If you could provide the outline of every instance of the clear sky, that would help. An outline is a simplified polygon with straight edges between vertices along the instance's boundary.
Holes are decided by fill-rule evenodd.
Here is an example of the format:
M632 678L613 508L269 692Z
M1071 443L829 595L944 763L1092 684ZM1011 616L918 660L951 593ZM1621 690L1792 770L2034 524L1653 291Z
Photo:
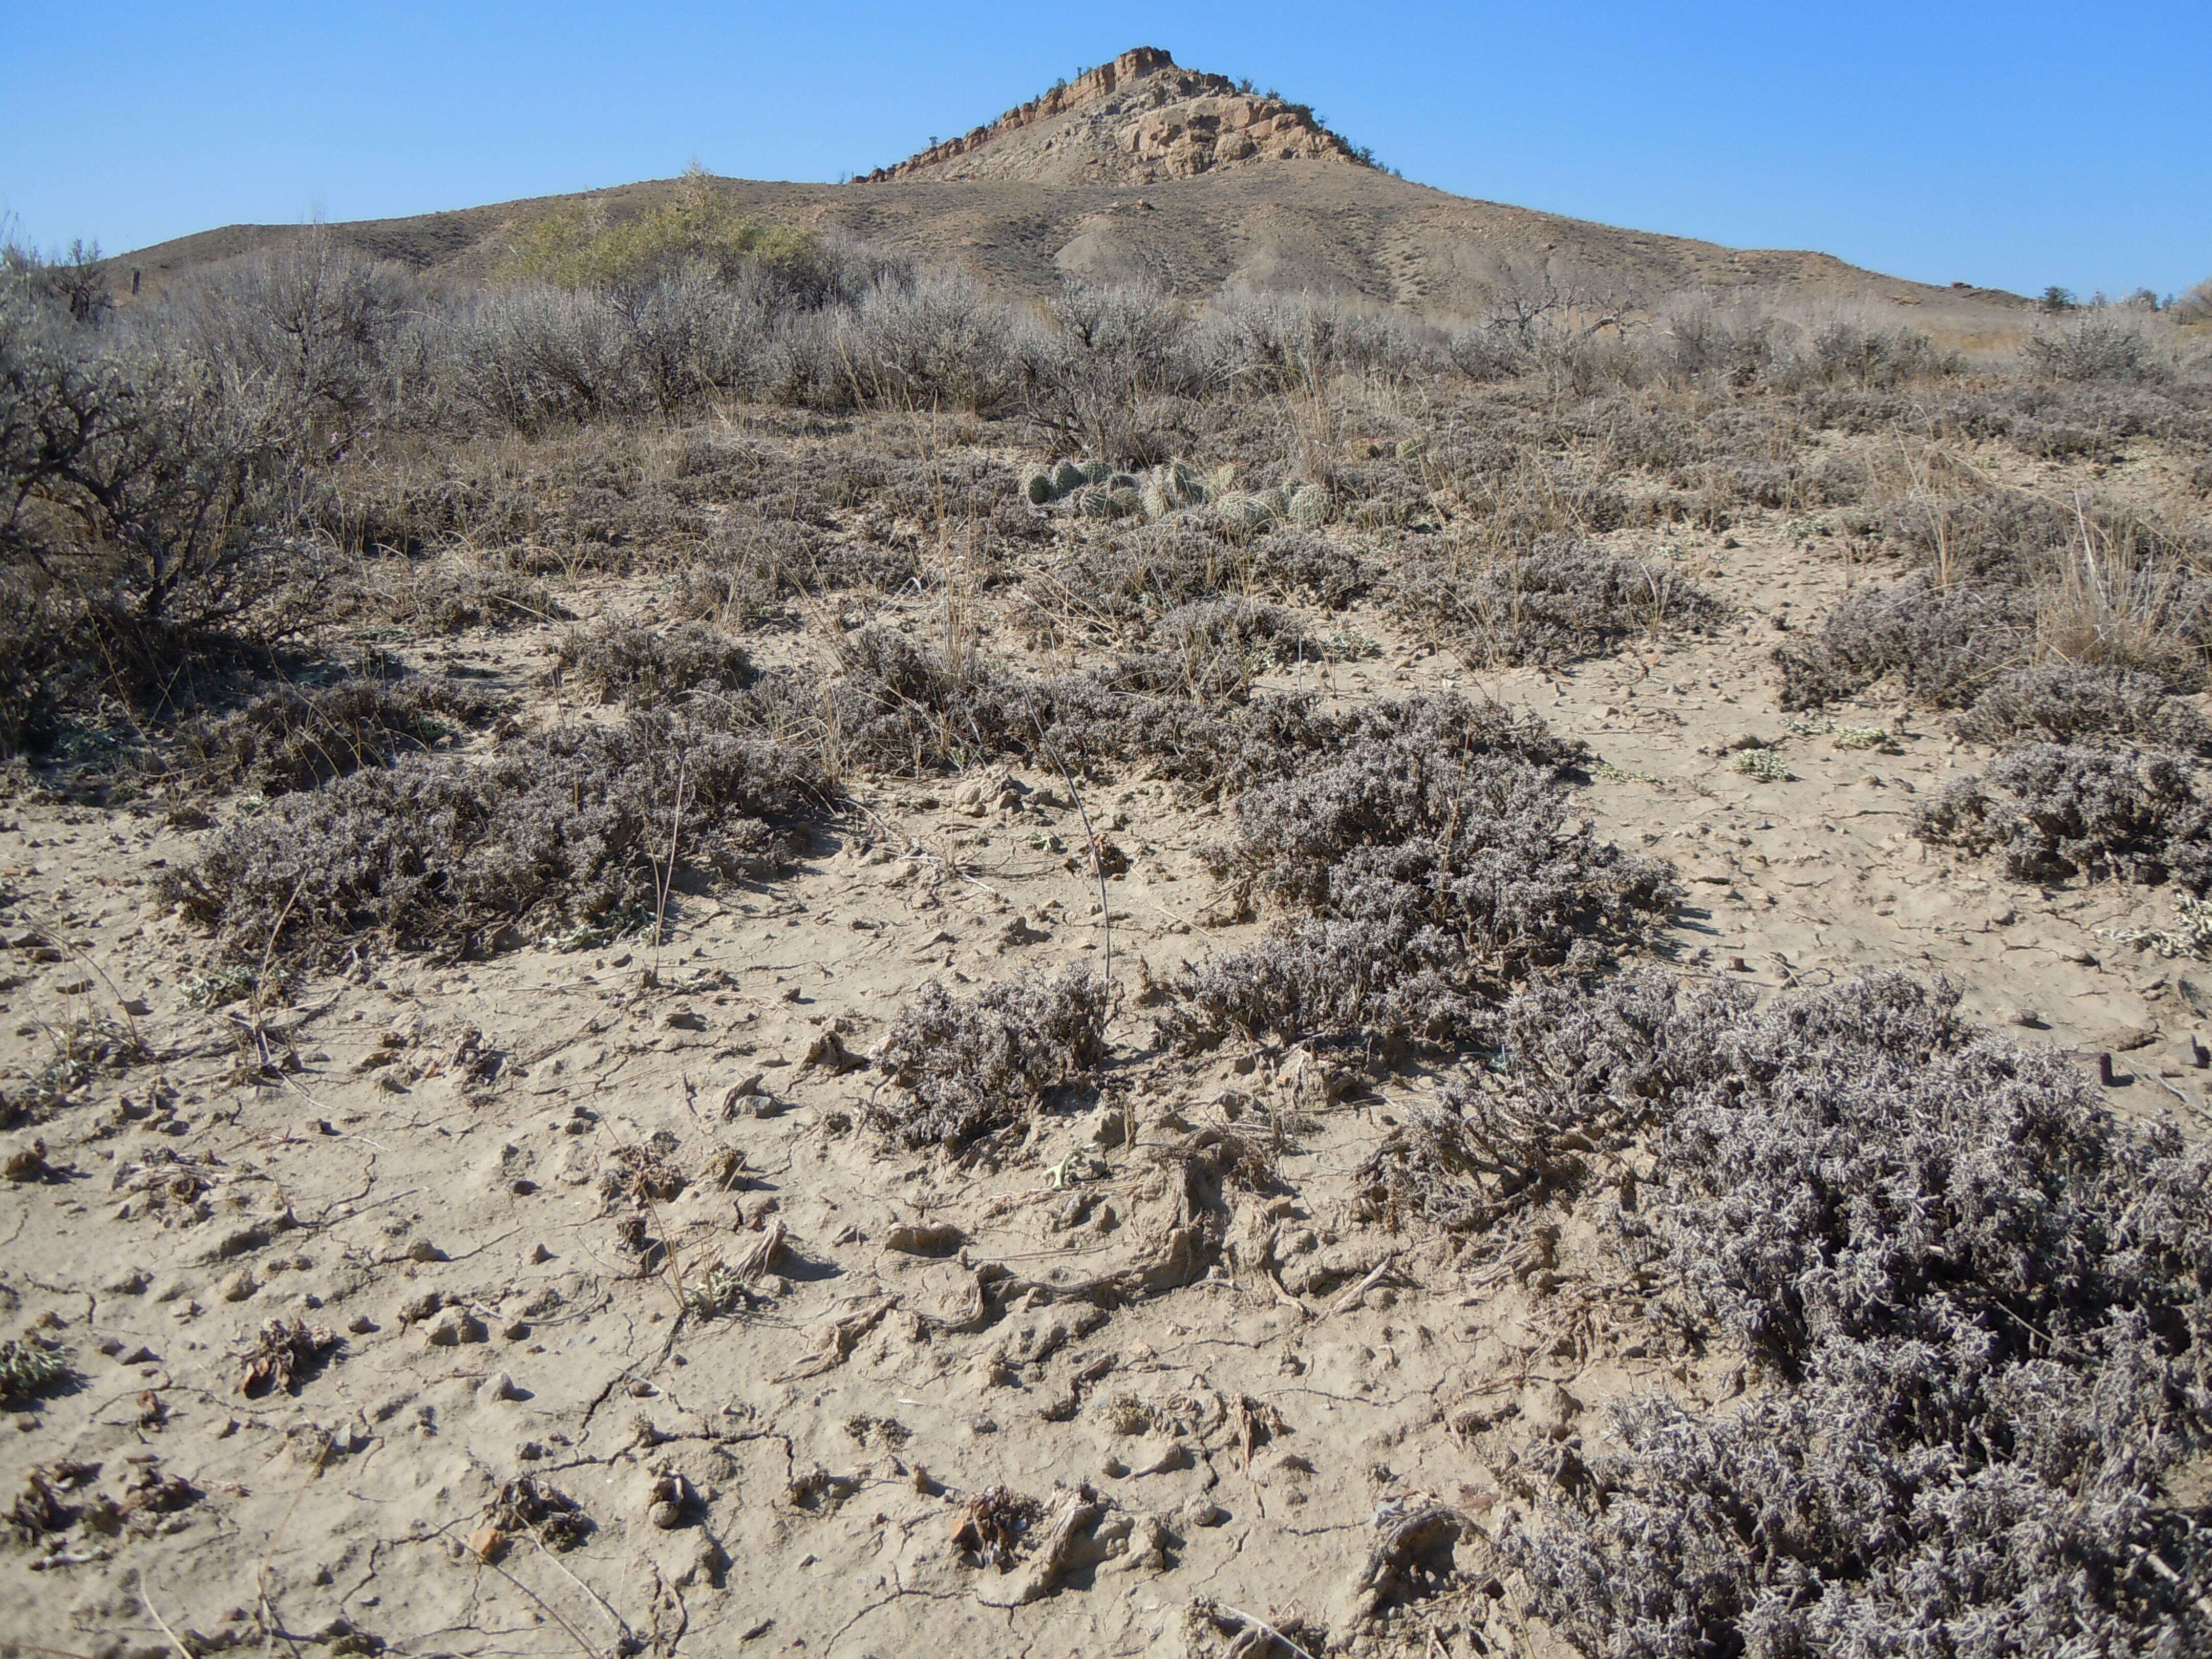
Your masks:
M116 252L221 223L387 216L672 176L693 157L726 176L825 180L897 160L1138 43L1167 47L1181 64L1275 87L1413 179L1462 194L1739 246L1820 249L1893 275L2039 289L2177 291L2212 275L2212 0L2176 4L1910 3L1313 5L1289 3L1076 7L808 3L511 4L107 0L96 7L0 0L0 202L26 240L49 248L82 235Z

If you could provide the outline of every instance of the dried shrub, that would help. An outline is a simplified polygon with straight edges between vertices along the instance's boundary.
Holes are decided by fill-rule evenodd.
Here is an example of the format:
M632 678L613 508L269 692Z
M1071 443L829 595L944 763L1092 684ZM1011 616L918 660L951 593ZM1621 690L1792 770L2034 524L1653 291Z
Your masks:
M1495 665L1559 662L1611 653L1630 639L1669 629L1704 629L1717 624L1728 612L1721 603L1669 570L1594 546L1547 537L1521 557L1470 560L1451 553L1411 552L1395 566L1386 583L1386 595L1395 616L1438 638L1455 641L1471 659Z
M2166 684L2155 676L2126 670L2057 664L2011 672L2000 678L1951 720L1952 729L1963 738L1997 748L2032 741L2100 746L2135 743L2203 754L2212 750L2212 728L2192 705L2172 696Z
M2212 1441L2212 1155L2164 1129L2116 1122L2084 1076L2055 1050L2024 1050L1960 1018L1957 991L1895 974L1758 1008L1749 990L1717 987L1681 1000L1655 976L1570 1011L1555 997L1526 1012L1546 1060L1529 1084L1563 1131L1583 1115L1642 1125L1660 1190L1613 1217L1625 1249L1651 1257L1765 1370L1766 1386L1706 1417L1656 1398L1617 1408L1605 1455L1552 1451L1535 1473L1558 1480L1537 1516L1501 1528L1500 1546L1536 1588L1539 1611L1591 1655L1940 1653L1974 1659L2029 1652L2182 1654L2212 1640L2212 1616L2194 1590L2212 1568L2212 1538L2163 1483Z
M612 1167L601 1175L597 1186L602 1200L611 1204L624 1201L634 1203L667 1202L678 1197L690 1182L685 1172L655 1149L628 1146L617 1148L608 1159Z
M2005 752L1983 775L1951 783L1935 800L1917 806L1911 829L1921 839L1978 856L1999 855L2008 873L2028 881L2057 881L2075 874L2153 884L2171 878L2201 895L2212 882L2212 805L2197 793L2191 768L2179 757L2154 752L2140 754L2061 744L2034 743Z
M490 720L500 706L487 692L461 682L414 679L395 684L353 677L327 686L285 686L264 692L230 714L191 720L179 729L179 767L194 782L210 787L253 789L270 796L306 789L367 768L388 766L403 754L426 752L439 738Z
M504 1481L485 1514L485 1523L507 1534L532 1534L550 1549L563 1552L579 1546L594 1529L594 1525L578 1502L549 1483L528 1475Z
M592 921L653 906L673 839L679 859L732 879L781 867L827 794L827 782L812 760L773 741L713 732L639 713L618 727L574 726L510 743L483 759L411 758L282 799L266 814L234 823L216 837L197 865L167 877L163 890L194 921L252 959L268 949L334 957L347 940L374 933L402 947L457 952L489 948L510 928Z
M2045 331L2022 343L2021 356L2036 374L2059 381L2143 380L2164 379L2172 373L2171 366L2159 359L2138 324L2107 314L2100 309L2069 326Z
M1188 675L1163 658L1131 658L1091 673L1036 680L1011 678L969 657L955 664L899 634L872 629L848 635L839 645L845 674L820 695L824 746L842 763L911 774L954 769L995 757L1053 759L1083 772L1100 765L1138 763L1208 799L1220 799L1364 741L1395 737L1456 747L1499 745L1513 748L1539 765L1559 768L1580 764L1582 745L1551 736L1540 721L1498 704L1452 696L1369 705L1338 713L1306 693L1243 696L1242 683L1213 682L1223 701L1192 697ZM796 685L766 677L755 694L756 720L792 722Z
M1353 1178L1353 1215L1356 1219L1380 1221L1395 1231L1418 1218L1449 1231L1473 1231L1491 1224L1497 1215L1484 1186L1483 1176L1500 1173L1499 1167L1455 1113L1416 1106L1406 1109L1403 1121L1363 1161Z
M2018 587L1958 586L1946 589L1913 581L1895 588L1861 590L1826 615L1817 633L1803 643L1778 648L1774 658L1783 674L1779 701L1784 708L1803 709L1850 697L1893 677L1911 696L1943 708L1971 704L1998 674L2027 663L2033 654L2037 609L2033 596Z
M953 1540L955 1547L972 1556L979 1567L997 1567L1002 1573L1011 1570L1019 1558L1032 1530L1043 1517L1043 1507L1035 1499L996 1485L972 1496L963 1505Z
M1233 1030L1295 1042L1310 1036L1358 1042L1388 1054L1411 1044L1462 1044L1491 1030L1495 1002L1531 977L1595 972L1623 945L1644 939L1680 897L1667 866L1597 841L1589 824L1573 821L1555 750L1541 736L1525 749L1514 730L1486 731L1433 718L1460 711L1424 708L1422 715L1356 738L1318 763L1248 791L1237 800L1237 837L1211 856L1232 900L1269 906L1285 920L1264 944L1207 960L1186 974L1163 1031L1183 1048L1202 1047Z
M575 682L601 700L654 708L682 702L698 692L726 693L741 690L755 678L750 659L741 647L696 625L681 624L664 629L606 620L589 628L569 629L555 647L556 683Z
M890 1087L866 1109L867 1123L908 1148L937 1146L963 1152L981 1136L1024 1122L1043 1093L1089 1071L1103 1060L1108 988L1095 970L1079 965L1053 977L1038 969L958 999L933 981L896 1016L874 1062Z
M241 1367L239 1386L240 1394L251 1398L276 1390L295 1395L301 1381L319 1369L331 1353L342 1344L343 1339L328 1328L311 1327L297 1317L264 1321L250 1348L240 1356Z

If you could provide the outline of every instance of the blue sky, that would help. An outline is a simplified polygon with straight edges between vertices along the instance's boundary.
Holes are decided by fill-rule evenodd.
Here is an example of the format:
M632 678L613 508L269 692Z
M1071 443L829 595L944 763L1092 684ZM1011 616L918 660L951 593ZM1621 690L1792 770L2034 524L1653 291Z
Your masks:
M1181 63L1277 87L1411 178L1459 193L1740 246L1817 248L1894 275L2039 289L2182 289L2212 273L2212 5L1909 4L1176 6L663 4L632 14L603 5L145 3L36 7L0 5L0 205L39 246L94 236L112 252L222 223L379 217L671 176L693 157L728 176L825 179L898 159L1135 44L1165 46Z

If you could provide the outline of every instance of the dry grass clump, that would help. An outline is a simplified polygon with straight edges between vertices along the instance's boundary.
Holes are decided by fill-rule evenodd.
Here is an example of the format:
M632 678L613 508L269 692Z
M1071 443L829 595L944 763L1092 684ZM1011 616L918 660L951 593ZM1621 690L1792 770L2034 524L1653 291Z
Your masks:
M334 957L346 941L374 933L400 946L458 953L493 948L507 933L651 909L669 884L669 861L704 866L729 879L769 872L787 861L829 788L817 763L788 747L637 714L619 727L569 727L511 743L483 759L411 758L280 800L268 813L234 823L215 838L198 863L167 877L164 890L193 922L214 931L240 956L257 959L267 949Z
M2130 670L2060 664L2006 672L1951 720L1952 729L1963 738L1999 748L2031 741L2104 746L2137 744L2203 754L2212 750L2212 728L2191 704L2174 696L2166 684L2155 676Z
M441 562L410 569L397 578L374 580L364 589L362 603L370 613L422 633L448 636L479 630L495 631L574 619L574 616L541 578L512 569L470 562Z
M209 787L254 789L270 796L307 789L364 769L388 766L404 754L427 752L440 738L487 721L499 711L499 702L485 691L462 682L416 678L393 684L360 677L323 686L283 686L263 693L228 715L195 719L178 730L179 768L196 782Z
M1263 945L1210 958L1185 975L1162 1030L1182 1048L1203 1047L1232 1030L1294 1042L1310 1036L1358 1042L1387 1054L1411 1044L1463 1045L1492 1029L1494 1004L1530 978L1595 972L1623 945L1644 939L1680 896L1666 866L1599 842L1588 824L1573 821L1555 747L1540 736L1525 750L1512 729L1486 733L1451 719L1460 709L1422 708L1391 725L1382 721L1297 771L1250 788L1237 800L1237 836L1211 856L1233 902L1270 908L1284 921Z
M1307 601L1339 611L1364 591L1371 576L1353 550L1316 531L1284 526L1240 542L1179 520L1153 524L1084 550L1081 557L1042 563L1024 578L1013 618L1033 644L1141 638L1156 618L1198 602L1218 598Z
M2036 610L2032 594L2014 586L1940 588L1914 580L1891 589L1861 589L1825 616L1817 633L1801 644L1784 646L1774 653L1783 676L1779 700L1784 709L1806 709L1855 696L1886 679L1894 679L1910 696L1945 708L1968 705L2001 673L2033 659Z
M1233 598L1197 601L1162 616L1146 633L1144 653L1120 659L1097 677L1115 690L1160 696L1188 695L1215 700L1239 696L1257 675L1289 663L1324 661L1328 652L1291 614L1278 607Z
M1954 847L1973 856L1998 855L2008 874L2027 881L2059 881L2074 875L2148 884L2172 879L2201 895L2212 882L2212 805L2197 790L2193 769L2179 757L2052 743L2029 743L2002 754L1983 775L1960 780L1914 811L1912 833L1930 843Z
M2197 1589L2212 1571L2212 1535L2166 1488L2166 1478L2212 1439L2212 1152L2111 1118L2086 1078L2055 1051L2027 1051L1960 1019L1956 991L1895 975L1757 1007L1748 990L1717 987L1680 1001L1655 980L1610 993L1560 1028L1531 1085L1563 1124L1580 1109L1644 1122L1660 1190L1614 1215L1626 1249L1650 1256L1763 1367L1767 1386L1705 1418L1657 1398L1616 1409L1607 1455L1556 1453L1558 1484L1534 1518L1510 1521L1499 1539L1557 1630L1588 1654L1937 1652L1972 1659L2030 1652L2183 1654L2212 1642L2212 1615Z
M1672 629L1702 629L1714 626L1728 614L1725 605L1671 570L1570 539L1547 537L1522 556L1491 560L1446 551L1407 550L1384 583L1390 605L1398 617L1441 640L1450 641L1470 659L1491 665L1555 663L1611 653L1630 640Z
M676 599L684 615L750 628L785 614L791 600L858 588L892 592L924 579L918 541L910 536L892 541L836 536L811 524L781 517L763 518L736 514L717 525L702 549L678 567Z
M1960 501L1914 498L1887 514L1884 530L1918 568L1904 583L1854 593L1824 617L1815 635L1778 650L1785 707L1805 708L1852 696L1890 678L1910 696L1943 708L1971 706L1996 677L2039 663L2137 671L2185 690L2201 687L2212 647L2212 583L2198 573L2209 550L2197 535L2157 522L2130 507L2087 498L2057 503L2019 492L1998 491Z
M555 683L574 682L605 702L617 702L643 708L659 708L689 700L696 692L727 693L742 690L756 678L750 659L743 647L693 623L659 629L610 620L568 631L555 646Z
M959 999L933 981L896 1015L873 1063L888 1085L867 1107L866 1122L905 1146L966 1151L982 1136L1024 1123L1044 1093L1097 1066L1103 1060L1109 988L1097 971L1079 965L1054 976L1037 969Z

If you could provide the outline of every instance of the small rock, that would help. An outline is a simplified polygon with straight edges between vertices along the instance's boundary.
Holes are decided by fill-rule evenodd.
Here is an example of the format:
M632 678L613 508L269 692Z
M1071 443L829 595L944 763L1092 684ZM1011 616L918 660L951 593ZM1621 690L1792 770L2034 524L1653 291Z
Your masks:
M443 1305L443 1294L432 1290L410 1298L401 1304L397 1314L398 1322L404 1327L431 1318L436 1315Z
M1103 1150L1121 1146L1126 1136L1127 1126L1126 1114L1117 1107L1100 1107L1084 1119L1079 1133L1082 1139Z
M2021 1028L2038 1028L2043 1024L2042 1018L2038 1011L2023 1006L2012 1010L2008 1017L2010 1023Z
M1730 735L1724 746L1726 751L1732 752L1772 748L1771 739L1747 731L1742 731Z
M927 1256L945 1256L957 1249L965 1238L960 1228L948 1223L922 1223L894 1226L886 1231L883 1240L885 1249L904 1254Z
M488 1328L483 1321L464 1310L449 1308L441 1311L430 1324L426 1334L428 1344L433 1346L450 1346L487 1341L489 1335Z
M2118 1053L2130 1052L2148 1046L2154 1042L2158 1034L2154 1029L2136 1026L2122 1026L2112 1027L2092 1039L2094 1046Z
M259 1286L250 1269L241 1267L227 1277L218 1287L218 1294L224 1302L232 1303L242 1301L252 1296Z
M480 1404L489 1405L513 1400L515 1396L515 1388L510 1375L502 1370L492 1373L480 1384L477 1391L477 1399Z
M1211 1528L1223 1524L1228 1517L1227 1512L1222 1506L1203 1497L1197 1497L1189 1501L1178 1514L1177 1520L1184 1528Z

